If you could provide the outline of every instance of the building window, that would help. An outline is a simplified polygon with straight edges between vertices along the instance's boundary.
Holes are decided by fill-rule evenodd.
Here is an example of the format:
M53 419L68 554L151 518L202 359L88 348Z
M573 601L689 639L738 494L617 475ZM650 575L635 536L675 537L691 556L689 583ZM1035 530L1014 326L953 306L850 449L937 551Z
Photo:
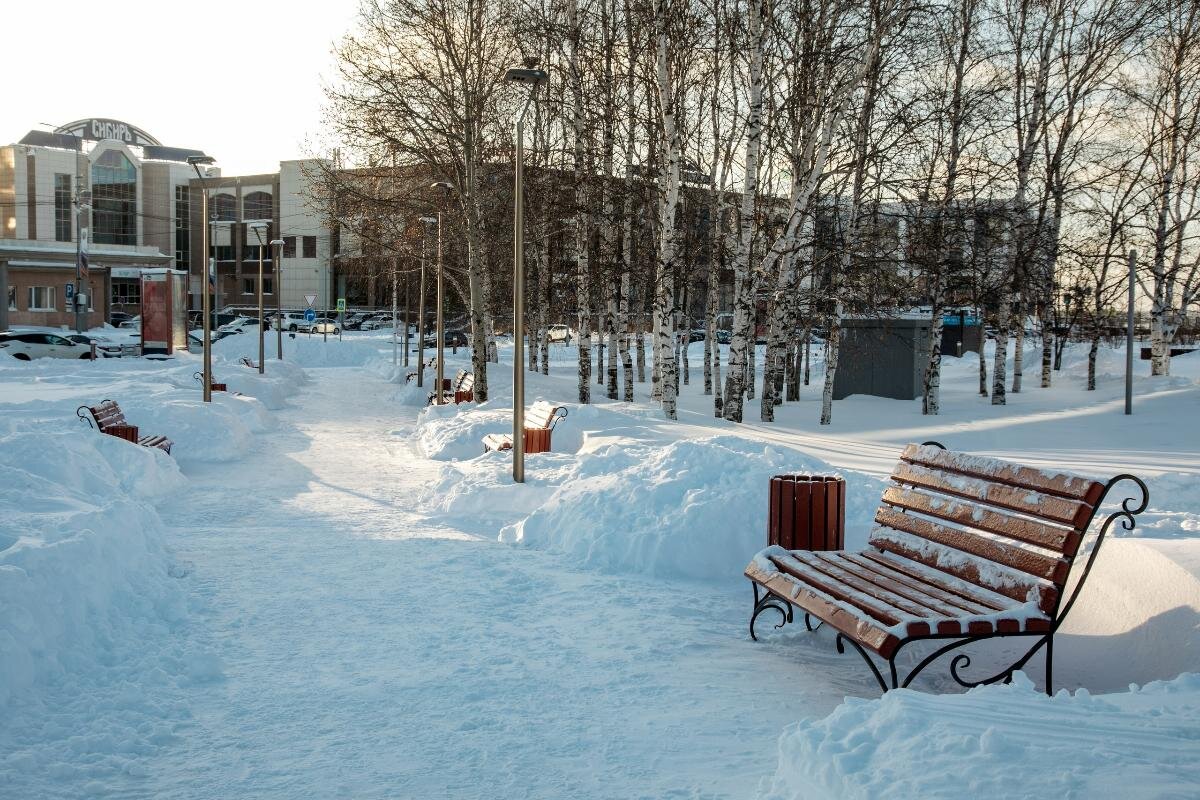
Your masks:
M31 286L28 291L28 311L55 311L56 287L50 286Z
M72 175L59 173L54 175L55 228L55 241L66 242L72 241L72 224L71 220L72 210Z
M234 247L231 245L214 245L212 248L212 257L219 261L235 261Z
M247 295L251 295L255 294L255 288L254 279L250 278L243 278L243 294Z
M302 245L303 247L303 251L302 256L305 258L317 258L316 237L314 236L304 236Z
M263 277L263 295L273 295L273 282L272 278L268 277Z
M243 220L271 220L273 216L273 208L272 195L266 192L256 191L243 196Z
M244 225L243 260L257 263L260 244L258 235L250 225ZM271 260L273 248L269 244L273 238L273 225L268 225L262 232L262 244L264 261L268 262Z
M218 221L225 221L229 222L236 221L236 200L233 194L223 193L212 197L210 211L213 220Z
M13 311L17 310L16 300L17 290L15 286L8 286L8 309Z
M112 284L111 301L112 305L140 305L140 280L134 280L132 281L115 281Z
M284 242L282 255L286 258L295 258L296 254L296 237L294 236L283 237L283 242Z
M92 185L92 240L98 244L137 245L136 205L137 175L136 168L120 150L106 150L91 167Z
M190 187L186 185L176 185L175 190L175 267L185 269L190 268Z

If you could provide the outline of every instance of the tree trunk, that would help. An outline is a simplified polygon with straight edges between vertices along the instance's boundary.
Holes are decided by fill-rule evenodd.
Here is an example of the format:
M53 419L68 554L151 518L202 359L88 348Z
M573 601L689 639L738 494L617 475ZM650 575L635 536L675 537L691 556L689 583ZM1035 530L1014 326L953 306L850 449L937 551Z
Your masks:
M1014 348L1014 359L1012 389L1012 394L1020 393L1022 388L1023 372L1023 354L1025 334L1025 324L1026 316L1023 303L1018 308Z

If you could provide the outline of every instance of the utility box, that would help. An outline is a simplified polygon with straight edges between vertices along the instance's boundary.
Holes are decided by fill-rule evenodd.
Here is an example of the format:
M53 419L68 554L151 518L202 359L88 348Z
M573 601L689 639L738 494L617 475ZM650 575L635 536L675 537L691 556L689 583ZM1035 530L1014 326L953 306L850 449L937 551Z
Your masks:
M150 268L141 270L141 334L143 355L169 355L178 350L187 351L187 314L188 306L187 287L188 275L186 271L163 268Z
M835 401L857 394L909 400L921 397L925 369L928 362L930 322L927 316L923 319L895 318L849 318L842 321L840 349L833 393Z

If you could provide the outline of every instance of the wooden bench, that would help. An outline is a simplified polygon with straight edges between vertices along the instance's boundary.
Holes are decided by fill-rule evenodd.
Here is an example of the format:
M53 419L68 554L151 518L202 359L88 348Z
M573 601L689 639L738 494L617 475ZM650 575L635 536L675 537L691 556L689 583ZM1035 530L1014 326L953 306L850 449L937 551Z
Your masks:
M210 387L212 391L218 391L223 392L227 391L227 384L221 383L213 382ZM193 373L193 378L203 386L203 372L199 371ZM235 392L234 394L239 394Z
M114 436L142 446L161 449L169 454L173 443L163 435L139 437L138 426L129 425L119 405L114 401L106 399L97 407L81 406L77 409L77 417L102 433Z
M859 652L883 690L908 686L921 671L947 653L980 640L999 637L1033 637L1033 646L1012 664L981 680L966 680L959 671L972 663L965 653L957 653L948 664L953 680L965 687L1008 680L1044 646L1046 692L1052 693L1053 637L1078 596L1108 530L1117 520L1128 531L1148 503L1148 489L1139 478L1122 473L1105 483L1065 473L1050 472L994 459L949 452L937 443L906 446L882 498L866 551L815 552L769 547L757 554L744 573L753 583L755 604L749 628L753 639L758 615L771 608L783 617L777 628L793 620L793 607L800 610L810 632L813 618L837 630L836 647L841 654L847 642ZM1126 480L1135 484L1142 496L1126 498L1089 537L1094 517L1114 486ZM924 653L901 681L896 656L913 642L952 640ZM1072 575L1076 559L1089 539L1092 546L1078 575ZM875 664L876 656L886 661L887 678Z
M442 403L452 402L456 405L465 402L473 402L473 389L474 377L472 372L460 370L454 379L443 379L444 384L442 395ZM434 404L437 392L431 392L428 397L427 404Z
M259 370L259 365L253 361L250 357L244 356L239 360L242 365L255 370Z
M425 363L425 369L436 369L436 357L431 359ZM406 374L406 382L411 382L416 378L418 374L415 370Z
M567 416L567 408L560 406L554 406L545 401L538 401L531 406L524 416L524 445L526 454L545 452L551 451L551 433L557 422ZM513 445L512 434L489 434L483 438L484 452L510 450Z

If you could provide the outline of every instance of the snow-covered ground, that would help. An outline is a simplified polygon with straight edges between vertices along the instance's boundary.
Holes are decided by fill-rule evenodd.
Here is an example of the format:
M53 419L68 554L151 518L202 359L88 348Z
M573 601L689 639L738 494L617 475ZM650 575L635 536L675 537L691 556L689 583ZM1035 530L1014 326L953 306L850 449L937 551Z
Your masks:
M575 403L574 348L556 347L550 376L529 375L525 395L567 404L550 453L528 457L526 485L511 483L509 455L482 453L481 436L510 427L511 361L489 371L493 399L478 406L421 410L422 392L391 367L391 339L382 333L285 339L283 362L270 342L265 376L236 363L249 345L232 336L216 345L215 377L237 392L200 403L197 358L23 363L0 357L0 798L732 797L1195 796L1200 790L1200 681L1200 641L1200 427L1200 365L1179 357L1169 379L1138 378L1134 417L1122 415L1121 354L1105 351L1099 391L1082 391L1083 352L1072 349L1051 390L1040 390L1032 357L1024 391L1000 409L979 398L973 358L947 365L941 417L922 418L919 404L854 396L835 405L833 426L818 427L820 362L800 402L777 408L777 423L734 425L713 419L695 346L678 422L665 422L638 385L638 404ZM903 443L928 439L959 449L1102 476L1128 470L1148 479L1152 505L1133 534L1111 540L1056 647L1056 684L1081 692L1048 699L1025 681L958 694L932 669L915 690L880 694L854 653L839 657L827 632L788 632L754 644L746 633L751 593L740 572L765 539L765 479L779 472L841 472L849 481L848 545L862 546L887 472ZM74 417L76 405L118 399L132 424L175 440L172 457L92 433ZM467 363L462 350L448 359L447 374Z

